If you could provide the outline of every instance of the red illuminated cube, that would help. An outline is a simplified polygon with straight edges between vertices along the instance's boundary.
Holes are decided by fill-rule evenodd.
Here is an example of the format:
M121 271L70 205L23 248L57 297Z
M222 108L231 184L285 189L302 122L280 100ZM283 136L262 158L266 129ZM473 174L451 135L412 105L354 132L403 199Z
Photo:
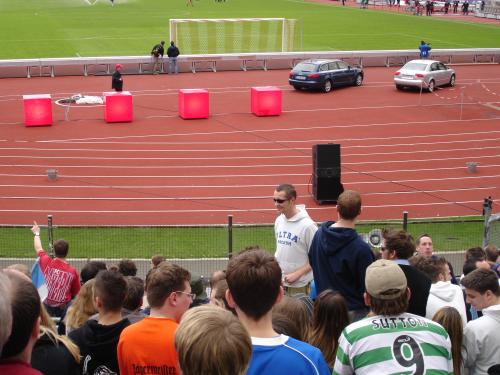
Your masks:
M103 93L105 104L105 121L109 123L116 122L131 122L133 118L132 96L130 92L126 91L120 92L105 92Z
M272 86L268 86L264 87L251 87L251 112L258 116L267 116L280 115L282 111L282 91L280 88Z
M178 106L179 116L184 119L209 118L209 94L207 90L201 89L180 89L178 96Z
M52 125L52 105L51 98L50 94L40 94L36 95L23 95L24 109L24 120L25 126L37 126Z

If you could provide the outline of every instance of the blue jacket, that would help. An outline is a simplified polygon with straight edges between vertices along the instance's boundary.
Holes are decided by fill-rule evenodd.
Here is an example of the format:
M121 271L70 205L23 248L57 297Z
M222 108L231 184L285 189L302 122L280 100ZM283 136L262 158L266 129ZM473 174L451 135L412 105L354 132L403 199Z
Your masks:
M429 53L431 49L431 46L427 44L422 44L419 46L420 54L420 58L427 58L429 57Z
M364 303L363 294L365 290L365 278L366 268L376 259L368 244L364 242L354 229L346 228L335 228L330 226L335 222L331 221L322 224L314 236L309 252L309 261L312 268L318 296L323 290L332 289L341 293L346 300L349 310L358 310L366 307Z

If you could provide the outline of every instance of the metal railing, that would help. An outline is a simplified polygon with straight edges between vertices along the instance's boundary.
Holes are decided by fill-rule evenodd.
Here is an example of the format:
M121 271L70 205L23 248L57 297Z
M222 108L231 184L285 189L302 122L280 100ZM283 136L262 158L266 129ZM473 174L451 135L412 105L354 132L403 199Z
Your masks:
M184 226L102 227L72 227L51 225L52 221L50 217L46 226L41 227L41 237L44 248L51 254L51 240L63 238L70 244L69 256L70 262L79 270L89 260L103 259L108 265L116 264L122 258L133 259L138 266L139 274L145 275L150 266L150 260L153 255L160 254L195 273L207 276L217 269L223 269L232 255L249 246L257 246L273 251L276 246L273 225L242 225L234 224L230 215L226 225L206 227ZM370 221L357 223L356 229L364 238L368 238L370 233L386 228L406 228L415 238L425 232L433 238L435 251L446 255L458 273L462 268L465 250L472 247L481 246L483 240L484 218L411 220L404 214L401 220L391 221ZM0 269L16 262L31 266L34 262L33 237L28 226L0 226Z
M335 51L282 52L278 53L246 53L191 55L182 55L178 57L179 71L185 72L233 70L270 69L287 69L292 67L299 61L313 58L340 59L350 63L362 66L383 66L402 65L409 60L418 58L419 54L415 48L410 50ZM153 64L151 56L113 56L107 57L42 58L11 60L0 60L0 78L15 77L50 76L81 75L110 75L115 64L119 63L124 65L123 74L142 74L151 73ZM433 49L431 57L451 64L500 63L500 48L475 48L471 49ZM166 60L161 63L161 70L165 71Z

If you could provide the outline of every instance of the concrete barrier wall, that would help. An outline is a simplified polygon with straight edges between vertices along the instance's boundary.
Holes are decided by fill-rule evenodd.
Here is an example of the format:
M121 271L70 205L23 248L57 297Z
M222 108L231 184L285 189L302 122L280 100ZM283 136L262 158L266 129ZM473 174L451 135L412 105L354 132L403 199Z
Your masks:
M181 55L178 59L179 68L181 72L220 71L229 71L263 69L289 69L302 60L314 58L341 59L351 64L363 66L400 66L410 60L418 58L418 53L416 49L406 50L346 51L320 51L298 52L268 53L220 54L198 55ZM108 57L43 58L39 59L0 60L0 78L47 76L68 76L107 75L112 73L115 64L120 63L124 65L123 74L150 74L152 67L151 56L115 56ZM478 49L433 49L430 57L452 64L500 63L500 48L482 48ZM164 72L168 69L168 59L164 59L163 67Z

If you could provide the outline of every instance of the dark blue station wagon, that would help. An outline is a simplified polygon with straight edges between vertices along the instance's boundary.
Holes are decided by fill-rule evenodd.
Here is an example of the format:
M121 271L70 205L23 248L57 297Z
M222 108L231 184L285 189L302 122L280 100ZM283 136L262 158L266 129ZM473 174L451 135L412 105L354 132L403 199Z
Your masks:
M300 62L291 71L289 77L289 84L298 90L303 89L318 89L324 92L330 92L334 86L342 86L349 85L362 86L364 74L362 68L352 66L343 61L338 60L312 59Z

